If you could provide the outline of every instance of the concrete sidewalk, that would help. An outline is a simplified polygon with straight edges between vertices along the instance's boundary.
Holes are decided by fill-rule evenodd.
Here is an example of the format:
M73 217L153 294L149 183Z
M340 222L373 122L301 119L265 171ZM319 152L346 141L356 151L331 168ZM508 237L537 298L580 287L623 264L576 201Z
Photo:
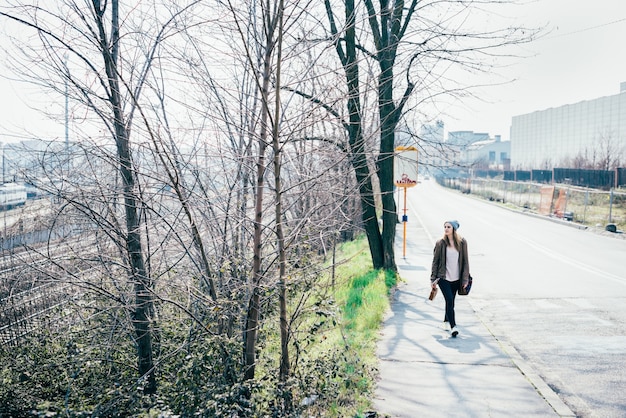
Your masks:
M380 374L373 403L379 417L575 417L571 411L520 356L516 351L483 323L472 307L472 296L457 296L456 312L460 335L454 339L443 329L444 301L440 292L432 303L428 299L433 246L421 226L413 224L407 234L407 259L402 257L402 225L398 232L399 247L396 254L396 260L402 280L393 298L391 311L384 323L381 339L378 344L379 370ZM480 292L479 282L472 291Z

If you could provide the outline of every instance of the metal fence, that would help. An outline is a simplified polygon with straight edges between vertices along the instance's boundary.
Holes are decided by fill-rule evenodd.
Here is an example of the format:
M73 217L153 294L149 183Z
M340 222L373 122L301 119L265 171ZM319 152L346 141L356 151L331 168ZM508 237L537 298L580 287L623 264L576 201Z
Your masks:
M522 181L513 181L478 178L441 178L437 180L444 186L482 197L488 200L500 202L504 204L543 214L547 216L557 217L590 226L598 226L605 228L610 224L619 229L626 229L626 192L613 189L606 191L560 184L549 185L538 183Z
M502 178L509 181L528 181L536 183L556 183L602 190L608 191L613 188L626 187L626 168L616 168L612 170L599 170L566 168L556 168L549 170L526 170L504 171L486 171L474 170L474 177Z

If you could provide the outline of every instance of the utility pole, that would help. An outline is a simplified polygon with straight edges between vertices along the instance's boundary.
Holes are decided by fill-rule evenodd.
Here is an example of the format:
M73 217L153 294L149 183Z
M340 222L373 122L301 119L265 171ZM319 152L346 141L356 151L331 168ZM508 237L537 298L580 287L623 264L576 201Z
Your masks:
M69 58L67 53L64 54L65 64L67 75L65 81L65 135L66 155L68 154L69 148L69 93L68 80L69 76L68 59Z

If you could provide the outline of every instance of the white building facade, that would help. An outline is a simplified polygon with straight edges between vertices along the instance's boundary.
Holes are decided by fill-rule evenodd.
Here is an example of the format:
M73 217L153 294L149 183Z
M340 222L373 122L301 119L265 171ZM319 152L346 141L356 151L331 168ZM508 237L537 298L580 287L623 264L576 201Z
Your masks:
M607 154L614 160L620 160L623 165L626 154L626 83L622 83L620 94L584 101L513 117L510 131L511 147L511 168L515 170L546 169L571 165L576 159L590 162Z
M475 142L466 147L462 155L462 161L475 169L498 170L510 170L510 163L511 141L502 141L500 135L496 135L495 138Z

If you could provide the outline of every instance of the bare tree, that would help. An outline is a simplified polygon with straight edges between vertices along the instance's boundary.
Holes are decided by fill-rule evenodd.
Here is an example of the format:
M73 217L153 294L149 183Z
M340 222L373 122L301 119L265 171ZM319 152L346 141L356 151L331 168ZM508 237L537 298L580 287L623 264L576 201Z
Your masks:
M58 200L49 223L74 225L78 230L43 249L33 248L29 255L46 259L53 267L32 267L53 283L70 282L111 332L98 334L112 348L125 343L133 357L140 384L149 395L157 390L156 371L164 369L169 358L196 346L220 352L224 385L238 385L243 394L257 374L264 326L280 331L281 351L277 373L279 384L288 385L293 378L296 317L318 277L302 268L311 265L314 254L326 255L341 233L349 237L358 222L366 230L375 267L395 268L390 245L396 218L388 175L393 149L393 134L399 118L418 105L411 101L419 83L427 91L426 77L413 67L419 63L428 74L431 63L425 56L454 61L465 50L456 50L448 56L439 50L456 33L419 42L407 36L409 15L418 5L387 4L371 16L366 3L324 4L331 27L320 42L318 16L310 14L313 3L275 1L210 4L190 0L122 5L118 0L82 2L68 0L49 4L15 0L0 7L0 16L32 30L34 38L21 43L20 68L24 76L73 103L75 141L42 155L36 180ZM192 386L211 389L210 380L203 363ZM378 227L377 198L383 202L383 235ZM299 300L290 305L287 296L302 289ZM176 328L175 343L163 337ZM330 42L336 54L323 54ZM218 21L203 20L212 12ZM398 81L400 97L393 95ZM360 213L361 223L352 218Z
M605 133L600 135L597 142L598 160L597 169L604 170L611 170L619 167L622 156L624 150L619 148L619 141L616 140L611 133Z
M348 0L345 4L345 25L342 33L337 25L331 3L327 0L325 4L330 26L330 32L334 40L335 49L345 73L347 89L347 97L346 104L348 112L348 121L343 123L348 133L349 148L347 147L354 170L361 198L361 205L363 224L368 240L372 261L374 268L380 268L384 266L384 255L374 196L374 188L372 184L372 178L366 156L367 154L363 125L361 105L361 92L357 51L356 26L356 8L353 0Z
M331 38L346 73L349 93L346 100L351 118L350 128L362 126L362 118L354 94L360 94L357 65L365 65L369 70L368 60L373 60L378 66L376 88L378 104L379 144L376 168L380 186L383 227L381 237L381 253L377 254L379 245L376 232L368 233L374 266L396 269L393 249L397 219L396 207L393 195L393 160L396 130L403 114L419 104L427 104L442 95L456 95L470 86L459 82L460 87L445 85L445 74L452 65L476 71L486 66L483 57L493 57L499 54L503 47L523 43L532 39L535 32L514 27L502 28L473 28L466 24L470 14L504 2L486 0L468 1L382 1L376 5L371 0L364 0L364 11L358 3L349 1L335 6L329 1L325 2ZM343 24L338 23L339 15L344 17ZM361 57L357 57L356 51L362 53ZM416 90L419 97L414 97Z
M278 257L278 285L280 318L281 352L279 372L280 379L284 381L289 375L289 359L288 344L289 338L285 279L286 273L285 244L283 224L281 166L281 152L282 148L280 126L282 115L280 98L283 22L285 7L283 1L272 2L262 2L260 13L262 28L252 44L245 46L245 61L255 74L256 86L260 101L260 107L255 161L256 171L253 248L251 291L244 330L245 351L244 356L245 379L253 379L255 375L257 352L257 341L260 325L262 285L266 276L263 264L264 258L263 232L265 224L265 178L267 169L266 156L267 150L270 146L273 154L274 180L274 227ZM235 5L228 1L227 8L233 15L233 22L242 41L246 42L249 28L253 26L252 21L242 20ZM256 66L260 61L260 69ZM256 50L261 51L257 56Z
M142 203L135 159L131 143L133 122L136 111L140 109L140 98L157 49L175 25L176 19L188 11L194 2L180 8L175 8L169 18L156 25L156 31L121 27L120 13L125 16L128 10L120 10L119 0L108 2L93 1L83 5L73 2L43 7L23 2L4 5L0 15L35 32L41 43L39 49L32 45L24 45L23 53L32 53L31 58L51 76L48 80L32 68L24 74L39 83L59 92L64 92L63 85L72 87L74 99L82 104L100 120L101 129L107 132L114 145L115 153L108 156L118 165L115 179L120 179L121 185L111 184L114 198L103 202L107 209L103 214L112 216L111 222L101 223L110 225L109 232L123 255L127 267L128 281L134 287L134 300L129 306L136 341L139 375L146 380L145 393L155 393L157 388L153 355L154 283L146 264L146 251L142 237ZM126 42L130 40L132 32L138 36L138 44L146 45L144 59L141 63L126 59L124 55ZM88 80L71 72L68 63L67 55L79 63L88 75ZM118 192L121 196L123 225L116 224L117 205L115 196ZM69 203L78 207L89 208L82 201L71 199ZM90 208L89 213L95 217L97 212ZM64 36L63 31L71 32L73 36ZM27 69L32 63L25 63Z

